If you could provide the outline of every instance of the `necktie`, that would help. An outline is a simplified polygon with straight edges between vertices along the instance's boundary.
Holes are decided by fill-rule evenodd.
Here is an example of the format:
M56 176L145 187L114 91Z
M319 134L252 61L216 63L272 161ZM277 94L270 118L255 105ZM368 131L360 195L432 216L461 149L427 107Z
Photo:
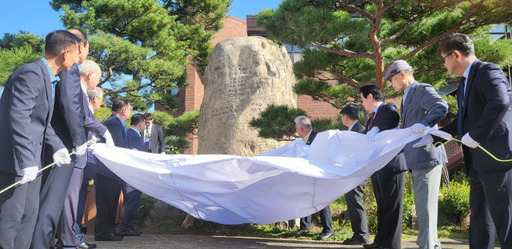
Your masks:
M149 149L150 149L150 140L149 131L150 127L148 127L150 126L146 127L145 134L145 140L146 148Z
M369 119L368 124L368 130L372 130L371 129L373 126L373 122L375 114L375 112L372 112Z
M462 120L462 118L464 110L464 99L465 81L465 77L461 77L460 80L458 89L457 93L458 101L458 114L457 131L457 135L458 139L461 139L463 135Z

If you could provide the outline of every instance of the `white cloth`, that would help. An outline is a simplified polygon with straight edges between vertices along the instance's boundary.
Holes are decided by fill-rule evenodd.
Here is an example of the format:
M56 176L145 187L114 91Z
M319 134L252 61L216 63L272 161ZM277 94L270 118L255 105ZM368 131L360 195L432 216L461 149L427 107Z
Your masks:
M387 130L377 134L374 142L369 144L364 134L348 131L327 131L318 133L313 143L308 147L300 138L284 146L254 157L244 157L229 155L163 155L125 149L116 147L109 149L99 143L91 146L96 156L112 171L129 184L143 192L183 210L197 218L224 224L237 224L248 223L267 224L309 215L322 209L369 177L374 172L385 166L406 144L420 138L418 134L412 134L408 128L400 130Z

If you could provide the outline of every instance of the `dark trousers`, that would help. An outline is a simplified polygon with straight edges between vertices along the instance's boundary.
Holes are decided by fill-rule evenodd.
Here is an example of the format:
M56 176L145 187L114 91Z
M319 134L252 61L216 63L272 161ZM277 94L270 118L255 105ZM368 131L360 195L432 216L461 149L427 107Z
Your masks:
M115 225L115 221L117 208L120 194L123 186L122 182L117 181L105 176L96 173L95 180L96 192L96 199L97 215L95 221L95 239L113 236Z
M138 207L139 209L140 200L142 192L136 189L133 189L133 190L127 193L124 190L124 205L123 218L121 223L119 227L119 232L125 231L129 231L134 229L134 225L136 220L137 213Z
M320 217L320 221L323 228L322 233L327 232L331 232L333 231L332 226L332 219L330 206L328 206L319 211ZM300 229L303 229L310 230L312 220L312 216L310 215L300 219Z
M76 161L76 157L73 157L71 164L59 167L55 166L48 172L43 174L42 185L40 195L40 206L33 238L31 245L32 249L42 248L43 249L51 248L55 247L57 229L63 208L67 192Z
M78 240L80 244L85 242L83 233L82 232L82 227L81 222L82 222L85 209L85 207L87 196L89 183L90 179L83 178L80 190L79 195L77 210L77 217L75 225L75 230L77 233Z
M20 185L0 194L0 248L7 249L24 249L29 248L34 230L38 211L39 201L39 191L41 183L41 175L34 180L34 181ZM2 172L0 172L0 191L23 178L22 177Z
M75 166L72 176L68 190L65 200L63 209L59 223L57 235L57 243L58 247L71 248L75 248L79 245L79 241L76 230L75 226L77 219L77 209L78 205L79 195L80 188L82 184L83 172L83 168L76 168Z
M497 236L502 248L512 249L512 169L509 168L502 171L484 172L476 171L471 166L468 170L470 189L470 208L471 212L469 234L470 249L479 249L494 248L495 237Z
M402 222L403 208L403 196L405 181L405 171L398 172L390 167L386 166L371 176L372 184L377 204L377 233L373 242L383 247L395 249L401 249L401 243Z
M345 198L347 205L347 209L349 213L351 224L352 230L354 233L353 238L354 238L368 242L369 238L369 232L368 223L364 206L364 198L363 200L364 189L367 183L367 179L360 184L352 190L345 194Z

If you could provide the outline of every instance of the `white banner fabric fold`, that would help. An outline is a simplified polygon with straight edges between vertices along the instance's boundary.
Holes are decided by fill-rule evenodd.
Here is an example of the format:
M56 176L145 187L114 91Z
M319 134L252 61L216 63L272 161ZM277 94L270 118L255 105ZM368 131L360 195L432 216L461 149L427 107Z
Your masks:
M97 157L112 171L132 186L147 194L185 211L196 218L223 224L237 224L248 223L267 224L307 216L322 209L369 177L376 171L385 166L408 143L419 139L420 135L413 134L407 129L384 131L378 134L373 142L369 142L367 136L356 132L332 130L318 133L313 143L308 147L300 138L279 148L254 157L244 157L229 155L161 155L119 148L108 149L102 144L96 144L91 147Z

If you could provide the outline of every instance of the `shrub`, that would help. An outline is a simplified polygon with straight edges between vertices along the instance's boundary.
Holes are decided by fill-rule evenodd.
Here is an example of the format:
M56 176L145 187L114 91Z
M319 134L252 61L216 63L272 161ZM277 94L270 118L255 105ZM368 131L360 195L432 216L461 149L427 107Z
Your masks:
M446 219L451 222L455 223L459 223L461 215L470 212L469 199L469 195L470 187L468 181L463 172L461 172L452 180L449 187L444 187L440 189L441 196L439 202L439 207L440 213L444 214Z

